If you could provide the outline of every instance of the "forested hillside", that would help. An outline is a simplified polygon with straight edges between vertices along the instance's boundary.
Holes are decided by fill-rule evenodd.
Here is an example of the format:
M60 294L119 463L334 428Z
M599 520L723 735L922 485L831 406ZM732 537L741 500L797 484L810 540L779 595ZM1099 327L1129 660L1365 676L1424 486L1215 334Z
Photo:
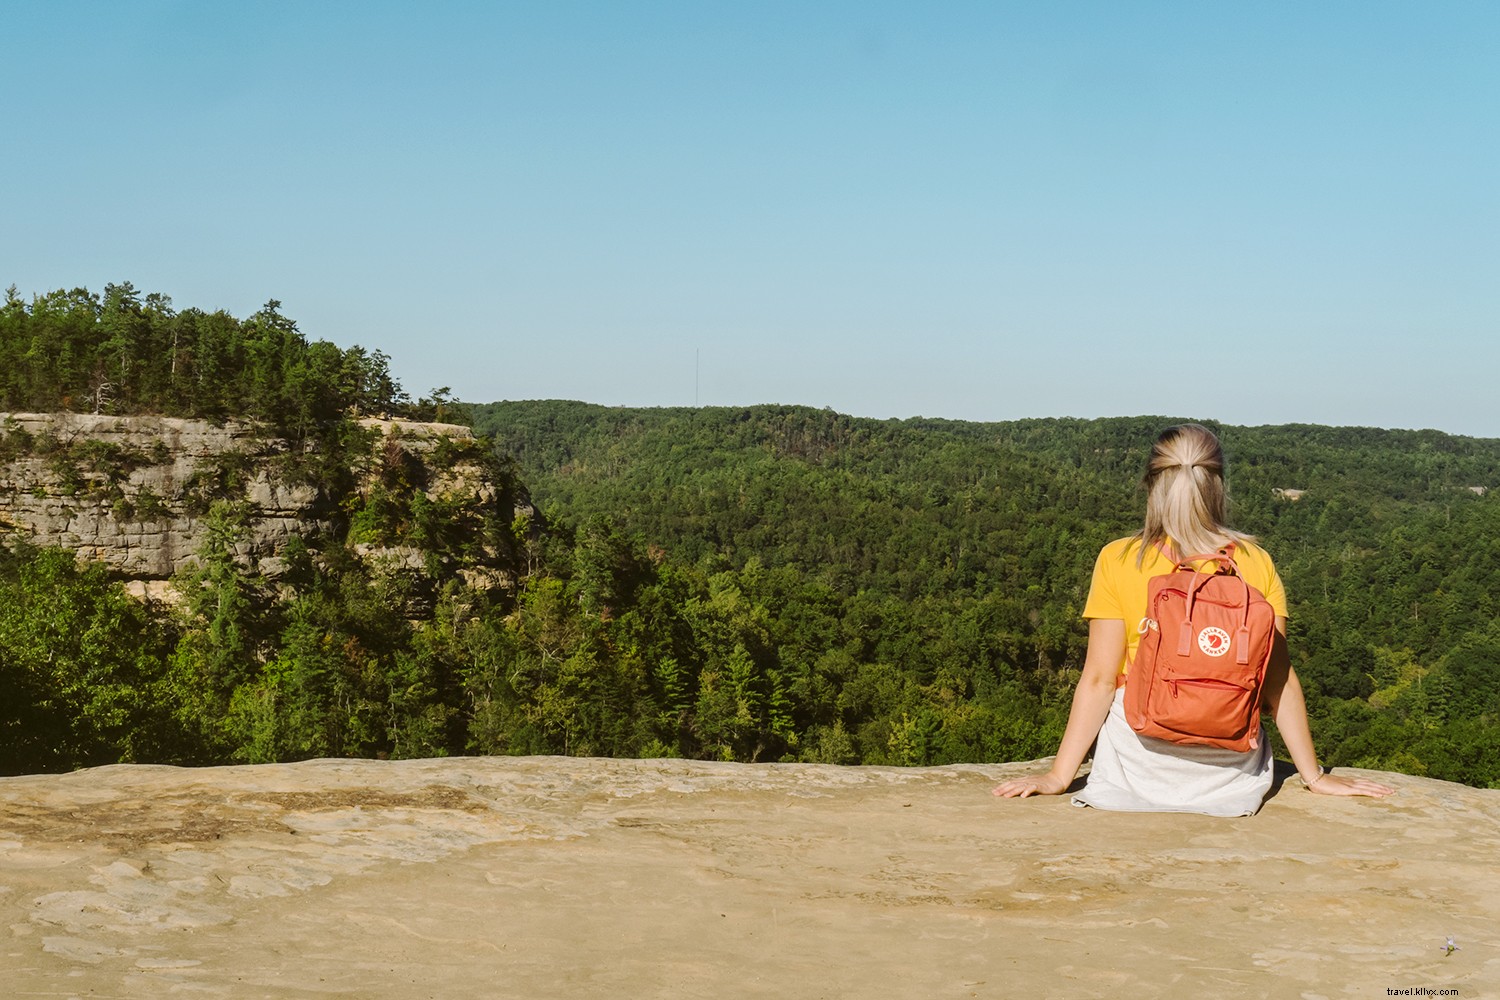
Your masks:
M217 458L201 512L204 544L167 603L133 601L102 563L79 563L73 551L35 549L9 524L0 568L0 774L136 760L189 763L465 753L552 753L901 764L1032 759L1056 748L1086 637L1078 613L1099 544L1136 528L1142 500L1136 484L1145 450L1167 417L976 424L936 420L876 421L799 407L628 410L559 402L456 406L442 389L413 404L391 377L383 354L307 339L273 302L248 319L184 308L126 285L8 299L0 312L0 405L8 409L252 419L288 444L282 475L318 493L330 530L289 542L273 579L241 558L246 515L234 455ZM1275 553L1292 597L1292 641L1324 759L1490 785L1500 784L1500 628L1494 620L1500 557L1500 443L1425 432L1316 427L1223 428L1236 520ZM141 457L115 455L103 442L42 440L11 422L0 447L51 470L28 489L110 491ZM354 419L372 412L445 420L467 410L493 441L439 441L427 457ZM436 491L434 469L478 469L466 497ZM119 516L163 517L160 508L128 503Z
M369 413L452 419L443 391L413 403L391 377L383 354L306 338L272 301L248 319L174 307L162 294L140 294L126 282L97 295L83 289L46 293L25 301L11 288L0 314L0 410L249 419L265 434L244 450L178 457L169 441L91 439L86 432L33 433L26 426L91 426L90 422L6 421L0 429L0 452L11 466L40 466L46 473L8 486L42 503L134 525L176 517L192 518L204 544L175 580L175 602L134 601L103 562L79 562L74 551L35 548L24 525L0 521L0 773L61 769L120 761L208 763L345 755L437 755L469 747L463 653L444 643L447 631L478 620L493 605L513 603L522 549L534 542L532 529L512 530L515 510L530 510L507 465L471 438L403 439L399 424L355 419ZM271 494L287 486L317 494L307 511L333 530L290 537L271 579L247 559L251 475ZM131 473L151 465L170 475L190 466L181 512L130 482Z
M1093 556L1101 542L1136 529L1143 500L1137 485L1145 451L1168 417L975 424L936 420L874 421L805 408L632 410L552 401L495 404L475 410L475 425L518 462L536 500L560 522L613 533L746 598L782 634L763 669L779 678L803 678L803 688L848 691L884 681L884 698L820 715L818 735L837 722L863 756L900 744L906 759L951 760L985 745L963 721L978 714L997 729L1026 730L1041 753L1059 725L1069 673L1080 665L1085 630L1077 617ZM1319 742L1332 762L1376 766L1488 784L1500 778L1491 729L1500 708L1500 632L1493 620L1500 579L1500 499L1487 490L1500 482L1500 442L1421 432L1303 426L1217 427L1229 452L1234 519L1275 553L1290 594L1293 659L1308 683ZM876 642L851 644L834 626L854 618ZM824 656L840 660L842 673L819 687L816 663ZM900 742L903 725L919 738L912 749Z

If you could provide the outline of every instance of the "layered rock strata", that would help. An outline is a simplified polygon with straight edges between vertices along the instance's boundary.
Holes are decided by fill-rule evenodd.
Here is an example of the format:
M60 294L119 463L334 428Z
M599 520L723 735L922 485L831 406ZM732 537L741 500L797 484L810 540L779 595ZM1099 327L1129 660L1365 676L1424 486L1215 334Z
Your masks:
M148 416L123 417L66 413L0 413L9 459L0 470L0 526L23 535L36 545L69 548L82 559L104 561L116 574L144 586L162 583L191 562L204 539L204 516L226 459L239 466L234 498L246 502L250 514L244 538L236 544L236 557L250 566L275 571L273 560L292 535L317 536L329 525L310 514L319 494L313 487L283 483L274 476L270 460L287 453L287 443L239 420L218 425L201 420Z
M214 500L230 500L246 511L246 526L232 552L245 567L273 578L286 567L280 553L293 536L314 542L331 532L330 501L317 486L298 480L290 443L246 421L213 422L169 417L61 413L0 413L0 533L23 536L35 545L73 549L81 559L103 561L136 592L164 596L167 581L192 563L205 540L207 511ZM376 453L394 438L399 448L422 460L444 440L473 442L472 430L463 426L391 420L364 420L361 426L374 434ZM497 487L477 464L461 462L427 471L427 495L482 507L497 500ZM368 544L359 553L373 563L398 571L422 556ZM489 564L463 568L463 573L486 585L509 583L508 564L498 552ZM368 476L379 461L375 453L361 471Z

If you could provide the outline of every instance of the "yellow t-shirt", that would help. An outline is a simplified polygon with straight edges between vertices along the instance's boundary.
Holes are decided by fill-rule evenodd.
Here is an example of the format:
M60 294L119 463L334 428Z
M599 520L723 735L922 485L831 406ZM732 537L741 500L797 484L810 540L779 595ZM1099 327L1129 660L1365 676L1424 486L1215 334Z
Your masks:
M1126 623L1126 651L1119 670L1122 674L1133 659L1141 637L1138 628L1147 611L1149 582L1151 578L1172 571L1175 563L1154 546L1148 549L1145 558L1138 568L1136 560L1140 540L1133 536L1110 542L1101 551L1096 561L1089 593L1082 616L1087 619L1120 619ZM1244 579L1263 594L1277 616L1285 617L1287 613L1285 591L1270 556L1253 542L1237 541L1234 558Z

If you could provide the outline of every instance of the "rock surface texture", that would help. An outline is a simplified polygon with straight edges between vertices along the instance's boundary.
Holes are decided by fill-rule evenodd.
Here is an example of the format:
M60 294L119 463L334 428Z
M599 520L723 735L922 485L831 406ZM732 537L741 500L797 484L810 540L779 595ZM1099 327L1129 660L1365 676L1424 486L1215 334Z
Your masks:
M269 460L286 452L286 442L260 434L252 425L234 420L218 425L202 420L145 416L123 417L69 413L0 413L8 437L26 442L0 469L0 526L28 537L33 544L74 549L81 559L104 561L116 573L148 589L187 565L202 542L205 502L220 463L227 455L243 462L244 482L236 492L254 507L240 556L251 565L274 556L292 534L315 535L326 526L308 514L318 494L313 488L278 484L268 471Z
M0 778L0 979L7 997L459 998L616 997L1199 997L1366 998L1419 989L1485 997L1500 984L1500 793L1397 775L1381 776L1400 791L1385 801L1314 797L1291 778L1252 819L1105 813L1071 807L1066 799L995 800L989 787L1030 764L907 769L540 758L483 758L395 762L341 761L203 769L119 765L62 776Z
M62 412L0 414L6 446L0 464L0 533L21 535L36 545L73 549L81 559L103 561L139 595L168 596L167 580L193 562L207 531L205 514L212 500L226 499L242 505L247 514L244 537L236 544L235 557L249 569L273 578L286 568L280 554L293 535L311 541L327 535L333 526L324 516L332 500L288 471L290 444L244 421L213 422L172 417L92 415ZM411 454L420 466L443 441L473 442L473 432L465 426L367 418L359 423L376 442L363 471L367 478L389 447ZM450 500L479 509L498 500L498 488L477 464L460 462L422 470L429 499ZM509 563L496 552L490 560L462 570L471 583L510 585ZM373 562L391 562L393 549L366 545L360 555Z

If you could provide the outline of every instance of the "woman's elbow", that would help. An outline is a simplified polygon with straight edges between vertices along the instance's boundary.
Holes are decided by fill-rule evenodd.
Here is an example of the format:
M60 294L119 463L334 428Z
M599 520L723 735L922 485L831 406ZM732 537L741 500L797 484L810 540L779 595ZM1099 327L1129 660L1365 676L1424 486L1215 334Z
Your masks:
M1104 670L1095 670L1091 671L1086 669L1081 676L1078 684L1079 688L1094 693L1106 693L1111 694L1119 684L1118 674Z
M1302 689L1295 671L1288 661L1282 670L1274 670L1268 677L1263 702L1273 715L1278 712L1284 698L1291 694L1300 702Z

